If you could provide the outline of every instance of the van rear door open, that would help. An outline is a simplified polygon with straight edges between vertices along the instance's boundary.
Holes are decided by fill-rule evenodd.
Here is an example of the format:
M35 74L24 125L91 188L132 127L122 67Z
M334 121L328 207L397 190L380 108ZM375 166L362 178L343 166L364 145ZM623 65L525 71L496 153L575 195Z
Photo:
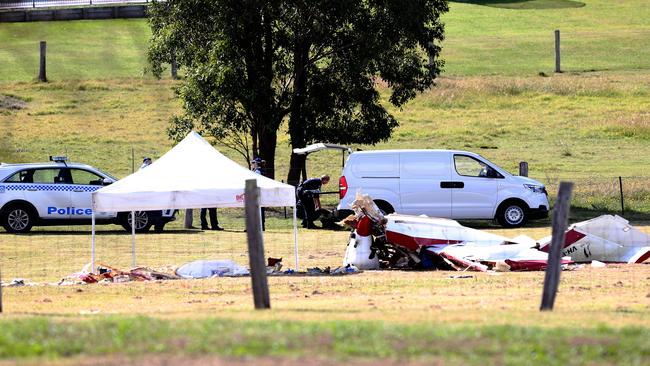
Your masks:
M450 163L451 153L444 151L424 151L415 153L400 153L401 180L400 185L402 209L400 213L417 215L424 214L434 217L451 217L451 211L452 189L443 188L446 182L450 181L451 175Z

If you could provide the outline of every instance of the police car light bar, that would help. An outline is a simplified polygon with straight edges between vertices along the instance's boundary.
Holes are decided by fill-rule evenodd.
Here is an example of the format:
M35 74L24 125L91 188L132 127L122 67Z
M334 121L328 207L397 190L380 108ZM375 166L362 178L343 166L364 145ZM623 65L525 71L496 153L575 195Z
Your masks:
M67 156L54 156L50 155L49 158L50 161L59 162L65 162L69 159L68 158Z

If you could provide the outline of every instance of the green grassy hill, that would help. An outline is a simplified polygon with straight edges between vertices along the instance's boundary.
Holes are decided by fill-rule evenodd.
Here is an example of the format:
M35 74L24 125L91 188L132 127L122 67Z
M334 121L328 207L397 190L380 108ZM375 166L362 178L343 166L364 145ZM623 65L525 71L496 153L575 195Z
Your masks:
M380 271L340 277L270 277L273 311L252 311L249 278L63 286L3 287L5 314L0 314L0 364L129 364L315 364L319 365L430 364L620 364L643 365L649 362L647 282L650 267L618 265L564 272L555 312L538 312L543 272L470 274L460 278L443 271ZM560 178L576 182L572 219L618 210L618 176L624 176L628 218L647 219L650 215L650 30L650 8L645 0L535 0L451 1L449 14L445 15L447 37L442 46L446 67L437 87L421 95L402 110L391 109L401 124L390 141L360 148L449 148L476 151L513 172L521 159L530 162L530 175L548 184L552 195ZM172 90L177 81L154 79L145 73L148 27L145 20L0 23L0 162L45 161L50 154L63 154L123 177L146 155L157 158L172 146L165 132L170 117L181 110ZM3 280L20 277L37 281L54 281L88 262L88 228L59 227L22 235L0 234L0 258ZM219 212L227 232L182 231L176 221L166 233L138 236L138 264L163 267L201 256L229 257L245 264L245 242L240 213ZM301 230L300 254L303 267L339 265L348 232ZM132 242L126 234L108 229L99 235L98 258L128 269ZM276 211L265 234L265 248L290 265L292 236L280 211ZM312 155L307 163L310 174L340 174L340 155L326 152ZM36 83L39 40L48 40L48 83ZM286 134L279 137L276 179L286 177L289 153ZM553 30L562 30L563 74L553 74ZM495 232L512 237L523 233L535 238L549 234L548 221L540 227ZM245 164L233 151L223 150L227 155Z
M561 7L562 1L466 1L450 3L450 12L444 16L447 36L443 44L445 71L437 86L400 110L391 109L401 124L390 141L373 146L354 146L362 148L450 148L476 151L513 172L520 160L530 161L531 176L552 184L559 179L583 180L584 184L609 196L617 191L610 183L618 176L650 176L650 170L644 168L650 136L650 46L650 8L641 0L611 2L603 0L585 1L583 7ZM149 32L146 20L113 20L107 21L0 23L0 99L0 161L38 161L53 153L66 153L74 159L98 166L119 176L126 175L143 155L159 156L171 146L164 132L170 116L181 111L171 89L175 83L169 80L157 81L146 74L146 48ZM308 168L311 174L329 173L338 177L341 160L331 152L311 156ZM48 84L36 84L38 40L48 40ZM286 136L280 136L275 177L282 179L287 175L289 149ZM556 28L562 31L563 74L554 74L553 32ZM615 207L614 202L599 202L584 203L596 207ZM638 196L639 205L647 195L643 190ZM242 159L229 151L223 151L235 159ZM642 181L634 184L638 187L647 185Z

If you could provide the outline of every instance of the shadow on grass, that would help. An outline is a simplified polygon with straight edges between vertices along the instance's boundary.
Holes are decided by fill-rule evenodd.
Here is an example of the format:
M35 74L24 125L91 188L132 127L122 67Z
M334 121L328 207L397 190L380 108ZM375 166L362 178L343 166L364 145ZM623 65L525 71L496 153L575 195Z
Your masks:
M452 0L449 2L454 2L500 8L518 10L541 9L554 9L577 8L583 7L587 4L579 1L567 0Z
M577 222L589 220L604 215L617 215L622 217L634 225L650 225L650 212L637 211L633 210L626 210L623 216L620 211L605 210L573 206L570 210L569 221L569 225ZM461 225L477 229L504 229L498 223L492 220L459 220ZM529 221L523 228L537 228L550 227L552 224L552 210L548 218Z
M7 235L34 236L48 236L71 235L91 235L91 231L79 230L45 230L41 231L31 231L28 233L9 233L0 231L0 235L6 234ZM136 236L145 235L173 235L198 234L202 232L201 230L188 230L180 229L178 230L169 230L157 233L152 230L144 233L136 233ZM130 236L131 232L122 231L118 230L114 231L106 230L98 231L94 232L97 236L110 235L126 235Z

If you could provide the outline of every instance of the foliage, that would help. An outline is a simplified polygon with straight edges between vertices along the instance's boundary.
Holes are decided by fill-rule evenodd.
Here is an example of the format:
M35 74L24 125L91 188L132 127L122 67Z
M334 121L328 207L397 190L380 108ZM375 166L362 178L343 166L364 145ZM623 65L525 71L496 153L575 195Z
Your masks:
M315 140L323 139L331 142L372 144L388 138L398 123L381 103L376 84L377 77L391 87L390 104L400 107L433 84L433 80L440 73L443 62L438 57L444 30L439 16L447 10L446 0L433 0L412 2L331 0L221 1L194 0L153 3L151 14L152 40L149 53L155 75L160 75L163 63L168 62L174 54L179 64L185 68L186 78L177 93L183 101L185 115L174 119L169 135L176 138L189 128L195 128L221 139L233 133L250 133L253 153L265 159L273 174L277 132L285 118L289 118L288 127L292 147L300 147ZM300 168L301 161L292 159L291 173ZM290 173L290 180L297 178Z

